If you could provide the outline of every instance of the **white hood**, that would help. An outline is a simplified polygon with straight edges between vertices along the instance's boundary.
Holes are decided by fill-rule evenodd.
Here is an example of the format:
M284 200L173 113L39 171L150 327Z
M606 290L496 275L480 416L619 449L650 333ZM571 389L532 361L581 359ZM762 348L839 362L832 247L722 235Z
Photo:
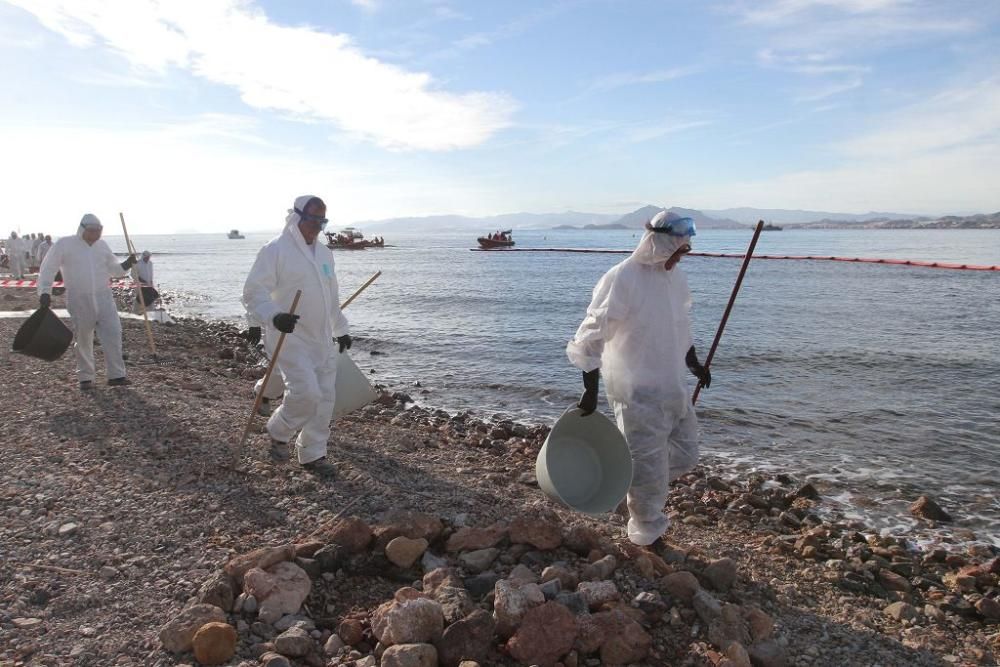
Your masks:
M668 259L680 248L691 243L691 236L677 236L668 233L656 232L646 229L635 250L631 256L631 259L643 264L659 264L664 262ZM671 224L685 219L670 211L661 211L649 221L648 226L657 229L668 228Z

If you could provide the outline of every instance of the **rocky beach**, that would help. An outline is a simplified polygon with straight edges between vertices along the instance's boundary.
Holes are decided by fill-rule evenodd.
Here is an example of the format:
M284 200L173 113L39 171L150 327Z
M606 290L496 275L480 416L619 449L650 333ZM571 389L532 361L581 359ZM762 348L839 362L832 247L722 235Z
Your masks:
M651 552L623 541L623 516L592 518L570 512L543 496L534 477L534 459L549 429L496 414L451 413L413 405L404 387L383 388L379 401L336 423L328 455L339 471L334 480L316 479L294 464L271 464L260 417L244 451L237 446L250 409L252 380L262 373L258 358L232 326L189 319L155 329L159 358L149 357L142 322L123 321L131 387L78 391L71 353L50 364L9 353L18 319L0 319L2 385L5 404L0 443L5 470L0 482L0 666L41 665L353 665L360 667L531 665L689 665L693 666L996 665L1000 656L1000 559L995 549L981 544L923 547L912 539L881 536L862 523L825 512L817 489L784 473L735 473L705 465L677 481L669 501L673 522L666 546ZM911 507L928 525L950 520L947 511L925 497ZM3 310L33 308L34 297L6 295Z

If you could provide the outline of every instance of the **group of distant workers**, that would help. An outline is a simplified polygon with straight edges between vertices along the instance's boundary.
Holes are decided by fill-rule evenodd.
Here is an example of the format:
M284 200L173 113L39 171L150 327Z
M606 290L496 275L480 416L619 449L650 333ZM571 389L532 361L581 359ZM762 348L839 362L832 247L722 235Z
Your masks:
M508 232L497 231L488 236L489 240L496 241L506 241L510 240Z
M39 266L52 246L52 241L50 236L40 233L36 234L32 233L19 238L16 232L12 232L0 250L0 264L10 271L12 278L20 280L35 267Z

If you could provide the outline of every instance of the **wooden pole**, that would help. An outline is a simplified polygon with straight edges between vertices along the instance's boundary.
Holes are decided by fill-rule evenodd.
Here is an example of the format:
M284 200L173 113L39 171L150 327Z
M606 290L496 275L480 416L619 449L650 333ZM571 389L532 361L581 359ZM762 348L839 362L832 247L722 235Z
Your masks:
M711 347L704 364L705 369L709 368L722 336L725 327L754 251L755 247L764 225L764 221L759 219L748 249L744 257L742 265L728 303ZM692 404L696 403L703 383L699 380L692 397Z
M151 327L148 317L141 286L138 279L138 270L133 266L130 272L136 285L147 334L148 341L153 358L156 360L157 354ZM123 213L119 213L129 255L135 255L135 249L130 240Z
M286 335L283 331L279 337L261 385L261 389L257 394L254 404L239 444L239 451L242 453L245 443L253 424L254 419L261 402L269 380L276 366L276 362L280 353ZM302 292L301 290L297 290L292 302L289 313L294 315Z
M345 308L381 275L381 271L378 271L370 278L350 297L340 306L342 310Z

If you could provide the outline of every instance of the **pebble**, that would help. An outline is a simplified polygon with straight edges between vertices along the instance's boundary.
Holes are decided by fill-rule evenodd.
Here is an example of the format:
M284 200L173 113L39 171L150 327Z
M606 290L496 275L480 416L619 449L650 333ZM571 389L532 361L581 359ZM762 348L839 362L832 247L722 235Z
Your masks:
M466 552L459 556L459 561L464 568L473 573L480 573L486 570L490 567L500 554L500 550L493 547Z
M302 657L308 654L314 649L315 645L314 641L306 630L297 626L294 626L277 636L274 641L275 650L282 655L290 657Z
M577 586L577 591L591 610L597 609L603 604L620 599L620 594L614 582L610 581L598 581L596 582L582 582Z
M230 660L235 653L238 637L237 632L229 623L211 622L202 626L195 634L192 642L193 652L197 661L203 665L220 665Z
M325 655L329 657L336 656L346 645L343 639L337 634L332 634L324 644L323 650Z
M722 558L717 560L712 561L704 571L704 575L714 589L720 592L727 592L732 586L736 579L737 573L737 567L735 561L729 558Z
M884 608L883 613L897 621L908 620L915 620L918 616L918 610L907 602L897 601Z
M66 537L74 535L78 529L78 524L70 522L59 525L58 532L59 537Z

